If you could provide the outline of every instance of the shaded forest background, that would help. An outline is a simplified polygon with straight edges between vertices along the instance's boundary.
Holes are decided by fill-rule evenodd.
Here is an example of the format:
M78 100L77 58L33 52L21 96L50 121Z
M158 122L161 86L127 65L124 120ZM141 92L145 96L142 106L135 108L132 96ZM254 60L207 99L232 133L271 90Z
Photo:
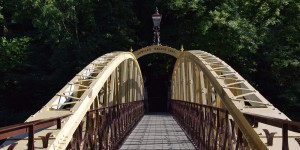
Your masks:
M300 13L300 2L295 0L186 0L172 0L168 1L162 0L70 0L0 0L0 109L1 126L24 121L29 115L34 113L47 102L77 73L92 60L108 52L118 50L128 51L131 46L135 50L152 44L152 22L151 17L157 5L162 16L161 35L162 44L177 48L184 44L185 49L199 49L207 51L219 57L228 63L244 77L272 103L278 108L288 114L300 115ZM154 74L163 76L165 72L172 72L173 61L159 61L160 68ZM154 62L160 56L154 55L146 58Z

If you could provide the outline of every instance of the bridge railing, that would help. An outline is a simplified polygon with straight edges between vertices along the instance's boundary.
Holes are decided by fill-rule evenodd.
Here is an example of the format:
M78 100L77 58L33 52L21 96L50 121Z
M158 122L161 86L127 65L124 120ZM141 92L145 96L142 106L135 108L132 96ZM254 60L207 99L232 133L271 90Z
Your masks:
M86 114L83 120L73 135L72 139L67 148L68 149L117 149L122 143L126 137L139 121L144 114L144 101L141 100L128 103L125 103L108 107L98 108L100 109L89 110ZM35 150L34 142L36 138L34 134L42 129L57 125L56 126L57 129L61 129L61 123L62 119L67 117L71 115L60 116L60 117L38 120L9 126L0 128L0 140L4 140L11 141L8 147L9 150L13 150L17 145L16 141L24 139L24 138L28 140L28 150ZM50 137L52 133L50 132L44 136L40 137L42 141L43 148L48 148L48 142Z
M236 145L239 146L241 145L246 146L242 138L241 132L239 132L239 136L237 137L231 132L235 131L229 130L228 111L216 107L199 104L184 101L176 100L172 100L171 104L172 110L172 114L179 123L187 133L198 149L228 149L229 147L233 148L233 141L228 139L233 139L236 141Z
M29 137L27 138L28 142L28 148L29 150L33 150L34 148L34 142L35 136L34 138L34 133L41 129L56 125L57 127L57 129L61 129L61 121L62 119L67 117L71 115L66 115L62 116L53 118L45 119L22 123L0 128L0 140L4 140L5 139L8 141L13 141L20 140L25 137ZM46 135L41 137L43 144L43 148L47 148L48 146L48 141L51 134L52 133L47 133ZM13 150L17 143L12 143L8 148L9 150ZM16 137L22 135L24 135L18 138L9 138L12 137Z
M141 101L136 101L128 103L125 103L109 107L91 110L86 113L85 118L80 124L76 130L67 148L68 149L115 149L119 148L127 136L130 132L137 124L144 114L144 101L140 100Z
M227 110L211 106L184 101L176 100L172 100L171 104L172 110L172 114L177 121L182 127L198 149L245 149L249 148L249 145L243 134L233 119L230 115ZM289 149L288 142L288 130L300 133L300 123L291 121L257 115L246 113L244 115L252 126L254 127L258 125L258 122L263 123L277 127L282 128L283 135L282 138L282 149L285 150ZM273 138L275 133L268 133L268 131L264 130L266 134L267 140L267 146L271 146ZM300 138L295 138L295 139L300 146Z
M292 121L280 119L278 118L268 117L260 115L249 113L243 113L249 122L254 128L258 127L258 123L262 123L276 127L281 128L282 132L282 150L288 150L289 148L289 144L288 140L289 136L288 135L288 131L292 131L295 132L300 133L300 123ZM264 133L265 132L267 140L267 144L268 146L272 146L273 144L273 139L276 133L277 132L271 132L267 129L263 129ZM298 137L294 139L298 142L299 146L300 146L300 137Z

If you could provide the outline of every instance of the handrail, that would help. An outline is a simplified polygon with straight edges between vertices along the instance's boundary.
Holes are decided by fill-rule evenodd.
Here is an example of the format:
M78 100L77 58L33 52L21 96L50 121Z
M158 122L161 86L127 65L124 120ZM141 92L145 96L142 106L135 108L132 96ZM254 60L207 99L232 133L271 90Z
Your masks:
M70 114L62 116L53 118L42 119L29 122L22 123L8 126L0 128L0 140L7 139L7 138L23 134L27 133L28 135L28 149L33 149L34 145L34 131L37 130L47 127L54 126L52 125L57 125L57 129L60 129L61 127L61 119L65 118L71 115L72 114Z
M88 110L85 115L85 119L81 121L79 126L75 131L69 143L69 149L118 149L126 138L128 134L132 131L144 114L144 100L139 100L135 101L126 103L118 104L111 106ZM80 148L78 147L83 146Z
M189 137L195 145L197 149L233 149L233 147L247 147L247 143L243 140L243 136L241 132L236 137L236 131L230 128L229 119L229 112L224 109L212 106L205 105L191 102L178 100L173 100L172 98L171 103L171 110L172 114L175 119L185 131ZM235 122L230 122L233 127ZM233 139L236 142L232 142Z
M300 122L293 121L281 119L272 117L266 116L250 113L243 113L246 118L249 118L253 119L254 123L258 123L259 122L263 123L277 127L282 128L282 126L286 124L288 128L288 130L300 133Z
M229 117L229 112L225 109L187 101L177 100L171 99L172 112L173 116L187 133L195 144L197 148L202 149L219 149L216 147L220 146L222 150L223 149L237 147L245 148L249 146L248 140L244 138L244 134L241 132L240 128L236 122L233 118ZM254 128L258 127L258 123L262 123L283 129L282 130L282 150L289 150L289 140L288 131L300 133L300 122L298 122L260 115L256 114L248 113L243 113L244 116L248 123ZM269 132L268 129L262 129L266 134L267 141L266 146L272 146L275 132ZM295 139L300 146L300 138L295 137ZM216 142L218 138L225 143L220 143ZM208 143L207 139L211 139ZM232 140L236 142L232 142Z
M300 133L300 122L298 122L287 120L271 117L261 115L250 113L243 113L246 118L252 123L254 128L257 127L259 122L262 123L277 127L282 128L282 148L283 150L287 150L289 149L288 142L288 130L295 132ZM273 143L273 138L275 133L273 133L273 136L269 136L269 132L268 129L262 129L266 132L267 142L268 140L268 145L272 145ZM295 138L296 141L300 144L299 142L298 142L299 138Z
M118 104L111 106L104 107L93 109L88 110L87 112L91 112L98 111L104 109L102 110L109 108L120 106L125 105L123 104L128 104L137 103L141 101L144 101L142 100L137 100L132 102L126 103Z

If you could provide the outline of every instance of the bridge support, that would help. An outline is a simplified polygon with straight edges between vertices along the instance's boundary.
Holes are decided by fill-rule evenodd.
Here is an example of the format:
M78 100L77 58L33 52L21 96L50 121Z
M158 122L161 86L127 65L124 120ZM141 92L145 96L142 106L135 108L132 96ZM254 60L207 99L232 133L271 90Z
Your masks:
M143 48L132 53L128 52L113 52L100 57L88 65L80 72L66 85L40 110L35 114L30 116L25 123L4 128L0 128L0 140L10 138L2 145L4 149L18 149L26 147L30 149L39 148L56 149L116 149L124 138L144 114L144 88L142 75L140 71L137 59L145 55L153 53L161 53L168 54L177 58L172 77L171 94L173 115L200 149L258 149L262 150L282 147L282 149L299 149L300 124L292 121L269 102L232 68L223 61L213 55L199 50L187 51L179 51L169 47L156 45ZM261 134L264 130L266 135Z

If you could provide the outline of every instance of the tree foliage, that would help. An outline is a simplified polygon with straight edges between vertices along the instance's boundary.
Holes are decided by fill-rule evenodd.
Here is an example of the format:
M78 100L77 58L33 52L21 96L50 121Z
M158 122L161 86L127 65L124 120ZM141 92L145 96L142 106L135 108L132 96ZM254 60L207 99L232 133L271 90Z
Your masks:
M29 41L30 39L26 37L20 38L6 39L8 38L2 37L0 40L0 50L1 48L0 55L0 73L8 72L14 70L25 62L27 54L26 50L29 45Z

